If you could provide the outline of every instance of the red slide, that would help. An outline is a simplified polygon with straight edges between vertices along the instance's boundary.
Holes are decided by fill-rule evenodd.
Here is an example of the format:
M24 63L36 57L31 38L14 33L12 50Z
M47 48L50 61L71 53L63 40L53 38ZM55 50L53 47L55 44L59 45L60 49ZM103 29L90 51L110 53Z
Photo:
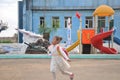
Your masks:
M108 37L109 36L113 33L114 30L113 29L107 32L100 33L96 35L92 38L91 39L91 43L94 47L98 49L102 52L108 54L117 54L117 51L113 48L104 47L103 44L103 42L102 42L104 38Z

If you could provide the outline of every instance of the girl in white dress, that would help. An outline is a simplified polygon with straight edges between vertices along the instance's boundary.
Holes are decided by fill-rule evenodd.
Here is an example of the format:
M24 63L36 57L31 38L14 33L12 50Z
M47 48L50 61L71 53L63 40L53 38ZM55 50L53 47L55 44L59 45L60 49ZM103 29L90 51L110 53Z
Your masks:
M52 58L51 56L50 72L51 71L53 75L53 80L56 80L56 72L57 70L61 71L62 74L66 74L66 75L70 76L70 80L73 80L74 74L71 72L67 71L68 69L69 67L70 69L70 66L68 62L66 62L71 60L69 58L63 50L62 47L59 46L59 42L63 39L61 37L57 36L55 36L52 41L52 43L48 48L51 53ZM59 48L60 54L58 51L58 46Z

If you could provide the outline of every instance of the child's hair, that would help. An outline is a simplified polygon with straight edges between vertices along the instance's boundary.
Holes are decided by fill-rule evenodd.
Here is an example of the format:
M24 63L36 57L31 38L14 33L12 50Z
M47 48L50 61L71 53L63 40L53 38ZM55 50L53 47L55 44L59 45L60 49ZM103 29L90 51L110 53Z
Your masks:
M55 37L58 42L59 43L62 39L62 37L56 36Z

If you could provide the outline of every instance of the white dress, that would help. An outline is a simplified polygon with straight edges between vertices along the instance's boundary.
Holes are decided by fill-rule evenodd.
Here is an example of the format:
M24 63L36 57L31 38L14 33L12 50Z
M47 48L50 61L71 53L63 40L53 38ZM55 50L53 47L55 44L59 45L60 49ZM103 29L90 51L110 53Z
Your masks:
M52 57L51 58L50 70L51 72L56 72L57 70L60 70L60 71L66 71L67 69L70 68L70 66L69 63L66 60L68 60L69 59L68 57L59 45L55 45L55 46L54 45L49 46L49 50L51 52L51 55ZM59 46L60 52L61 52L61 55L59 55L58 51L57 51L57 46ZM61 56L61 55L63 55ZM64 58L66 58L64 59ZM65 59L67 59L65 60Z

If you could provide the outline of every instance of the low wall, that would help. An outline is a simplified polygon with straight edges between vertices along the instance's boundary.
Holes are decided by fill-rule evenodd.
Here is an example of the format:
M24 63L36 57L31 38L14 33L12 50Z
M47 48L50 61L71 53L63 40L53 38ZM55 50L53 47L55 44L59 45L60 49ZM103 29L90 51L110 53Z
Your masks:
M25 54L25 53L27 46L27 45L19 43L1 43L0 46L0 51L8 51L10 55L11 54ZM7 54L7 53L6 52L6 54Z

